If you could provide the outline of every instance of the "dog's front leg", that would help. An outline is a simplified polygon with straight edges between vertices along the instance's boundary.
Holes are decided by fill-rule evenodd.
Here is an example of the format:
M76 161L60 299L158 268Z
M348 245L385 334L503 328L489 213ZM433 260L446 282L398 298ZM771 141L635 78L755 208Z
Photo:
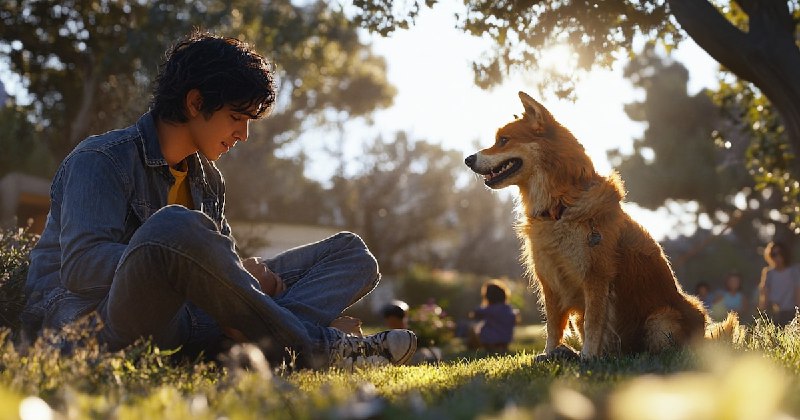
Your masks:
M541 285L544 301L546 320L546 345L544 351L544 355L550 355L558 346L562 344L565 330L569 319L569 314L567 308L565 308L561 301L549 287L543 281Z
M608 314L609 306L609 284L604 276L590 276L584 282L584 294L585 302L583 346L581 352L581 359L590 359L601 355L603 348L604 337L609 327L607 324L609 319Z

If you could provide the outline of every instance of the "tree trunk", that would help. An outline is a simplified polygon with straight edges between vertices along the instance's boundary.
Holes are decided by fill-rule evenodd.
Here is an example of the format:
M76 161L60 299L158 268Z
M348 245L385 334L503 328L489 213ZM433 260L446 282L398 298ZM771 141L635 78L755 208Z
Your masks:
M77 111L70 125L65 152L62 156L65 156L78 143L86 137L89 125L91 120L94 116L89 114L94 104L98 81L98 72L94 71L94 61L90 58L84 71L83 83L80 106Z
M669 0L670 10L680 25L696 43L721 64L739 77L752 83L768 98L778 112L783 122L788 140L795 154L800 156L800 51L795 43L796 22L792 18L786 0L738 0L737 2L748 15L749 30L745 33L731 24L712 4L705 0ZM800 159L794 159L793 170L795 176L800 175Z

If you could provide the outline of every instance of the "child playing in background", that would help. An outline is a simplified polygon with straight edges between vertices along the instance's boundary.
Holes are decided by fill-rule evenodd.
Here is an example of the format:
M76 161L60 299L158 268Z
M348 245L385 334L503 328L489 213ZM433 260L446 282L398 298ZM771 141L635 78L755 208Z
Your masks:
M393 300L382 307L381 312L386 326L393 328L401 326L405 330L409 329L409 305L405 302L401 300ZM409 363L414 365L439 362L442 358L442 351L439 347L429 345L419 347L411 359Z
M698 282L695 288L695 295L700 299L704 306L706 310L710 310L713 304L713 298L709 284L702 281Z
M507 286L499 280L491 280L483 285L481 291L483 302L481 307L477 308L470 314L471 318L483 321L477 325L477 334L480 345L488 351L501 352L508 352L508 347L513 338L513 331L518 318L518 311L506 303L509 293Z
M747 313L749 304L747 297L742 291L742 278L738 273L734 272L728 274L725 280L725 289L719 294L719 305L713 305L718 310L710 315L715 319L724 319L728 312L732 311L736 312L741 316Z
M402 329L408 329L408 316L409 306L406 302L399 300L394 300L384 306L382 310L382 314L386 325L393 326L397 326L402 325Z

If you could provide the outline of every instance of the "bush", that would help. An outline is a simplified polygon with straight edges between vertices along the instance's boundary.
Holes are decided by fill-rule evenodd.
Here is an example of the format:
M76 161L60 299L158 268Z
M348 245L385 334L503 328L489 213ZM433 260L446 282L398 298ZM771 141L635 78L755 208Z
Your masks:
M441 346L449 342L454 336L455 323L438 305L432 304L426 304L409 310L409 328L417 335L420 346Z
M28 233L26 229L0 229L0 327L6 327L16 332L19 326L19 315L25 303L24 287L27 275L29 263L29 255L39 236Z

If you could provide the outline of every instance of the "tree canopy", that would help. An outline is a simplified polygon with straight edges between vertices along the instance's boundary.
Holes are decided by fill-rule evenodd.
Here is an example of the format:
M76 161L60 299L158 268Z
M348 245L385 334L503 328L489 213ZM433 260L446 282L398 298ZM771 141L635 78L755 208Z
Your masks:
M254 0L176 2L159 0L110 2L93 0L6 2L0 5L0 59L21 78L32 104L5 110L0 116L7 131L1 139L15 167L3 165L3 170L19 169L49 175L44 163L13 158L18 152L28 155L34 148L57 163L79 142L89 135L129 125L148 108L151 85L165 50L195 27L245 40L275 63L279 76L279 103L267 122L253 124L246 153L233 152L219 161L228 179L228 209L230 217L267 217L265 203L270 203L268 216L281 220L315 222L320 216L314 203L301 204L299 200L319 201L321 186L305 177L295 158L278 159L274 152L310 127L336 124L341 120L368 116L374 109L389 106L396 92L386 79L385 60L373 54L369 45L361 41L351 22L323 1L307 2L299 6L287 0L265 2Z
M623 176L630 200L650 209L661 207L669 199L699 202L701 213L711 214L712 219L716 210L729 210L732 206L731 196L752 181L731 148L732 144L716 144L711 141L711 134L723 126L723 113L706 92L691 95L687 93L688 70L679 63L662 58L653 49L649 49L626 66L624 73L634 86L644 90L644 101L627 104L624 109L631 120L646 123L647 127L642 138L634 139L632 154L625 155L618 149L608 152L610 162Z
M165 50L194 27L245 39L278 65L282 101L272 121L272 135L276 138L298 127L303 121L318 122L326 120L325 112L331 109L358 117L391 103L394 92L385 79L385 64L358 40L356 31L340 12L333 11L321 0L298 6L287 0L264 2L254 0L173 2L160 0L111 2L94 0L3 2L0 6L0 49L11 71L21 76L32 102L31 118L44 128L50 149L59 160L79 141L89 135L127 125L147 109L150 86Z
M387 271L395 271L411 260L436 265L442 257L436 253L436 241L452 232L454 200L453 187L461 162L460 154L423 141L411 141L405 133L398 133L392 140L375 139L366 149L360 160L360 167L354 175L346 175L343 170L333 179L332 196L335 200L336 213L344 225L358 231Z
M664 243L672 255L673 268L686 274L695 272L686 278L703 278L700 273L721 273L735 269L753 272L761 268L760 258L723 264L725 260L717 255L725 249L728 257L732 254L750 255L770 237L764 235L768 230L785 239L787 235L783 215L775 214L774 210L780 203L779 196L769 191L758 190L744 163L748 142L727 140L748 135L740 131L738 119L731 119L724 108L713 101L705 90L693 95L687 93L688 71L682 64L663 57L648 49L625 67L625 76L646 93L643 100L625 105L625 110L632 120L647 123L643 137L634 140L633 150L630 154L617 149L608 152L609 159L621 174L628 192L628 199L648 208L670 207L673 202L697 202L694 224L701 226L691 238L681 237Z
M389 273L402 272L415 263L437 268L452 268L478 274L518 277L522 275L518 259L520 245L512 228L514 216L512 203L488 192L483 183L475 179L464 180L463 156L459 153L422 140L411 140L406 133L400 132L390 139L377 138L368 144L355 169L348 171L342 168L332 181L333 185L327 195L327 201L336 224L359 233L381 263L382 271Z
M800 161L793 158L800 149L800 68L800 50L797 43L800 8L799 0L736 0L728 2L709 0L663 0L547 1L541 0L507 1L467 0L463 14L456 15L456 25L467 33L492 39L494 47L481 57L476 57L474 65L476 82L481 86L492 86L514 69L529 71L537 70L543 53L551 46L567 43L575 54L567 73L551 74L541 80L541 84L563 96L571 95L575 73L609 65L616 60L634 55L633 46L642 39L651 44L661 43L669 50L688 36L722 65L725 72L733 77L723 78L723 94L717 98L738 104L761 146L751 150L749 164L761 186L771 184L784 193L799 222L800 214L795 205L800 197ZM414 0L401 9L391 0L354 3L360 10L356 19L365 27L385 34L413 23L422 7L435 7L435 0ZM749 136L734 136L727 140L751 141Z

